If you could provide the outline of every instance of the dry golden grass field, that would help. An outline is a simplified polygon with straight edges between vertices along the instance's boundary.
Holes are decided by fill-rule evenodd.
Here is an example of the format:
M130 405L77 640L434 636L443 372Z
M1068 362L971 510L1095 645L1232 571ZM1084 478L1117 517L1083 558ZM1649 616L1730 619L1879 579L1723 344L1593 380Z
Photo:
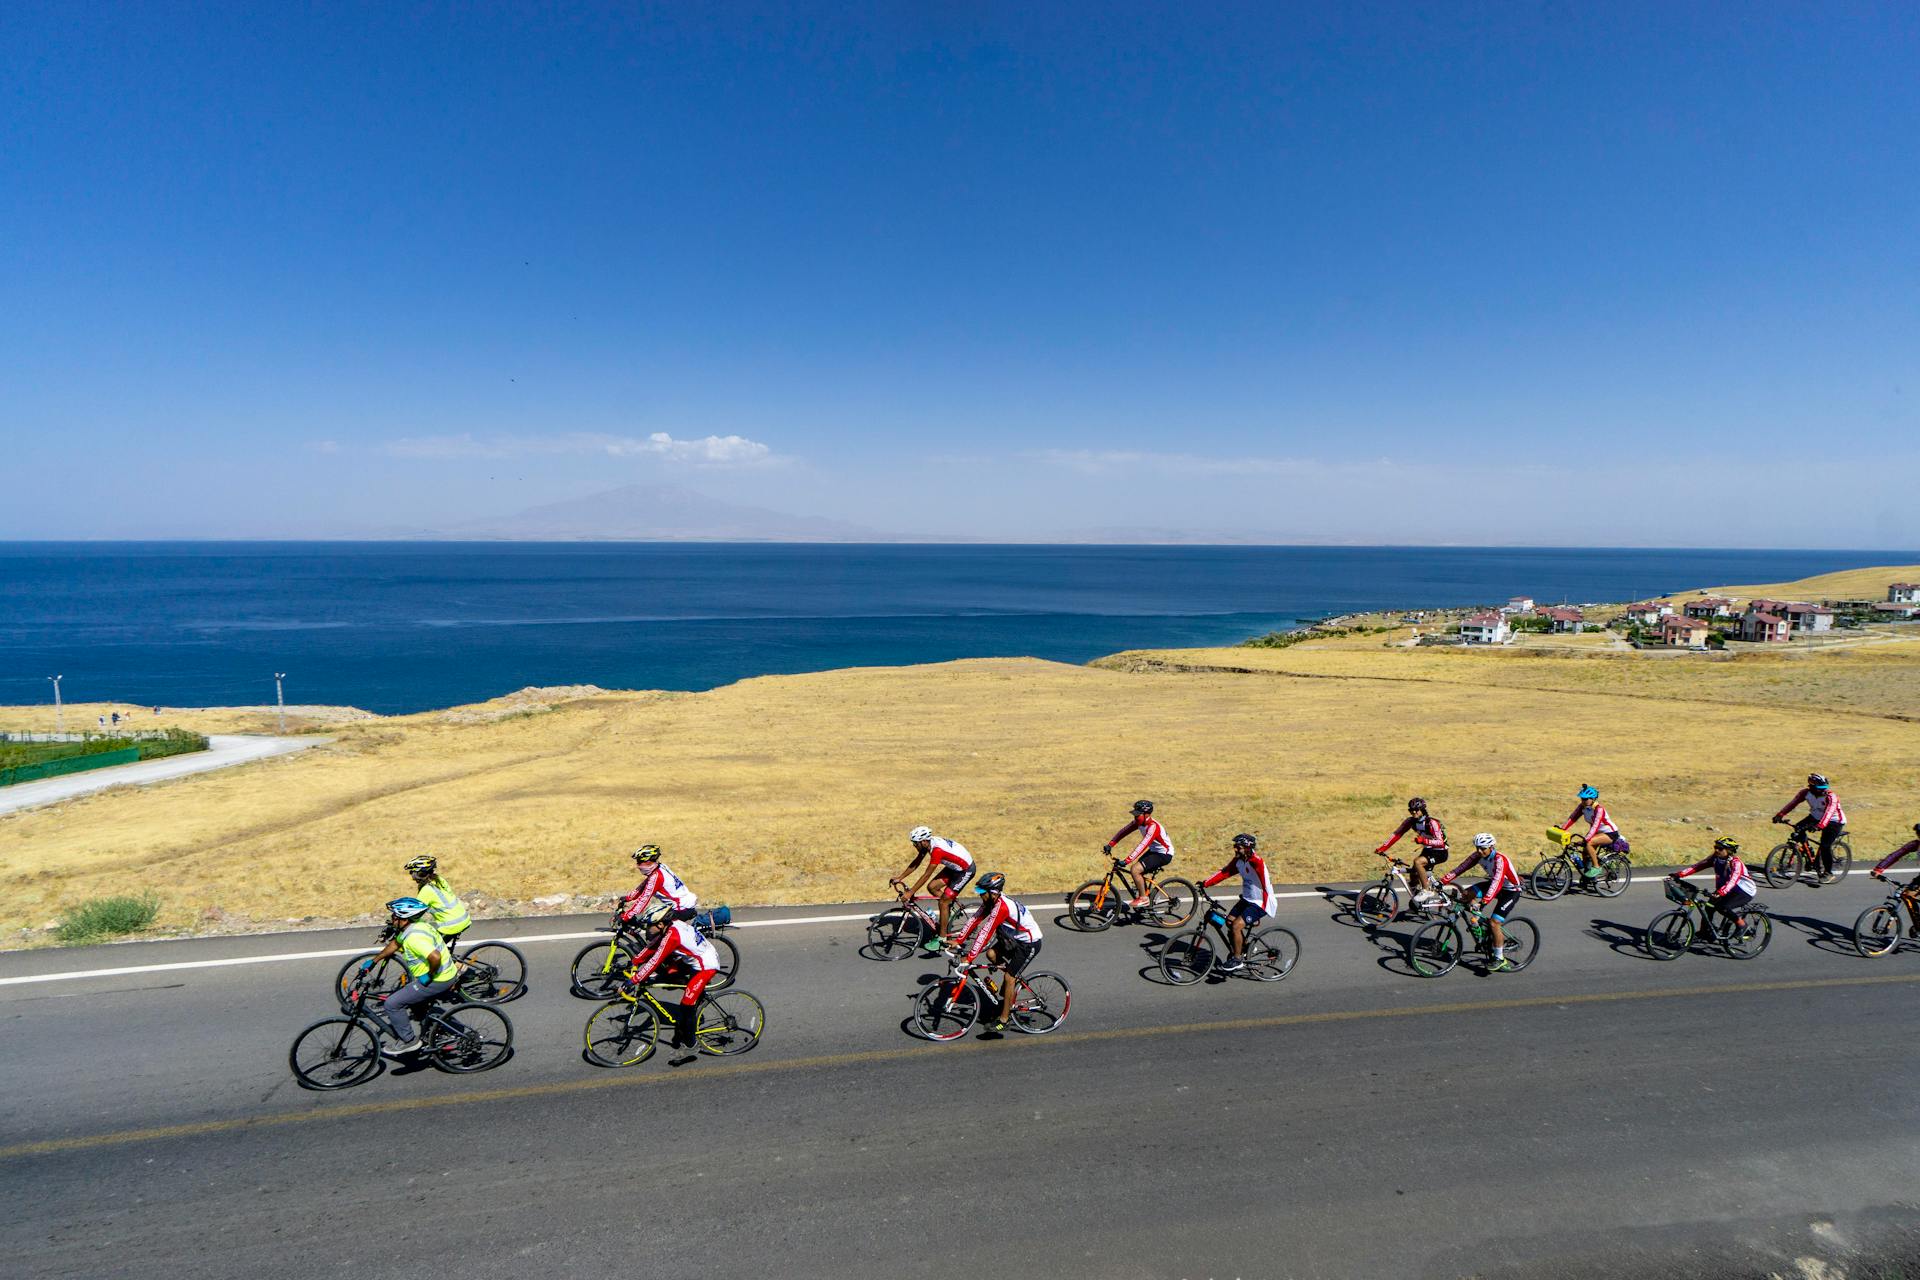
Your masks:
M1017 658L761 678L694 695L573 690L397 719L303 712L334 741L308 752L145 788L112 791L0 819L0 945L32 939L65 908L92 896L150 888L162 895L162 930L357 917L408 886L399 864L417 851L439 853L455 885L499 904L630 888L629 849L651 839L708 900L761 903L875 899L908 854L905 831L921 821L964 842L1024 894L1047 899L1099 869L1098 849L1141 795L1156 799L1187 873L1216 869L1234 831L1258 831L1286 881L1356 880L1380 867L1370 853L1417 791L1460 839L1486 828L1525 866L1583 782L1600 787L1644 865L1694 857L1725 830L1764 850L1775 839L1766 819L1812 767L1830 773L1848 808L1858 854L1878 854L1920 819L1920 640L1889 630L1855 646L1709 657L1581 649L1500 652L1394 648L1383 635L1276 650L1241 648L1124 654L1084 667ZM249 710L143 715L204 729L271 729L272 714ZM50 707L0 714L4 726L51 725Z

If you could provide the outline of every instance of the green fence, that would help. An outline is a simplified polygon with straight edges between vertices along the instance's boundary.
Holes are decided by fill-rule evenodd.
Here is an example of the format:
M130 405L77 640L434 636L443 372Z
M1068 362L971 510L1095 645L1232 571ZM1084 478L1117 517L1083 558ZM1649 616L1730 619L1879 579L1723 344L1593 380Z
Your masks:
M0 786L5 786L72 774L99 768L137 762L141 757L141 750L135 746L124 749L88 755L72 756L40 763L0 769Z

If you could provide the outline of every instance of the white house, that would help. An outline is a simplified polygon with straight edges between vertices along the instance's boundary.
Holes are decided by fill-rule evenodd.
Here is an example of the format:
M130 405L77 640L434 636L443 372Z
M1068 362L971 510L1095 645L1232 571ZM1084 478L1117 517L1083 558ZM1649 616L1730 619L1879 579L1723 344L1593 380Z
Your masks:
M1665 602L1653 601L1646 601L1629 605L1624 612L1629 621L1649 625L1658 624L1661 619L1674 615L1674 608Z
M1509 642L1512 634L1507 618L1500 612L1490 612L1468 616L1459 627L1462 641L1469 644L1503 644Z
M1708 596L1687 601L1683 607L1684 614L1688 617L1699 619L1710 619L1718 617L1732 617L1735 613L1735 601L1726 597Z
M1522 614L1530 612L1535 608L1535 601L1529 597L1512 597L1499 611L1504 614Z
M1887 599L1888 603L1920 603L1920 583L1894 583L1889 586Z
M1787 603L1776 612L1788 620L1792 631L1798 633L1813 633L1831 631L1834 621L1834 615L1831 609L1806 603Z

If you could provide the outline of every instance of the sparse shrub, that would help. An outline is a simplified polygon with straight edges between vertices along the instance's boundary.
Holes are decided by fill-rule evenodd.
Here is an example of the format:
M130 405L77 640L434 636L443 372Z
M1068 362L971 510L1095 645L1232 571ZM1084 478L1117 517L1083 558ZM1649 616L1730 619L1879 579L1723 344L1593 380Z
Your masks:
M87 943L139 931L150 926L158 915L159 897L152 893L137 895L123 895L92 899L82 903L64 916L56 929L56 938L65 943Z

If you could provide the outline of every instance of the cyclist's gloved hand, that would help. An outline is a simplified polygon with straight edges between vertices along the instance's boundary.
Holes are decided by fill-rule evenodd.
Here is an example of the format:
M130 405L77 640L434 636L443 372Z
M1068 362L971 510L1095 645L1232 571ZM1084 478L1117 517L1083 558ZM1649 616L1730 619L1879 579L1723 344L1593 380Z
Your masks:
M360 972L365 973L370 971L376 966L376 961L372 959L367 959L360 967Z
M1373 852L1377 855L1385 855L1388 850L1388 846L1382 845L1377 847Z

